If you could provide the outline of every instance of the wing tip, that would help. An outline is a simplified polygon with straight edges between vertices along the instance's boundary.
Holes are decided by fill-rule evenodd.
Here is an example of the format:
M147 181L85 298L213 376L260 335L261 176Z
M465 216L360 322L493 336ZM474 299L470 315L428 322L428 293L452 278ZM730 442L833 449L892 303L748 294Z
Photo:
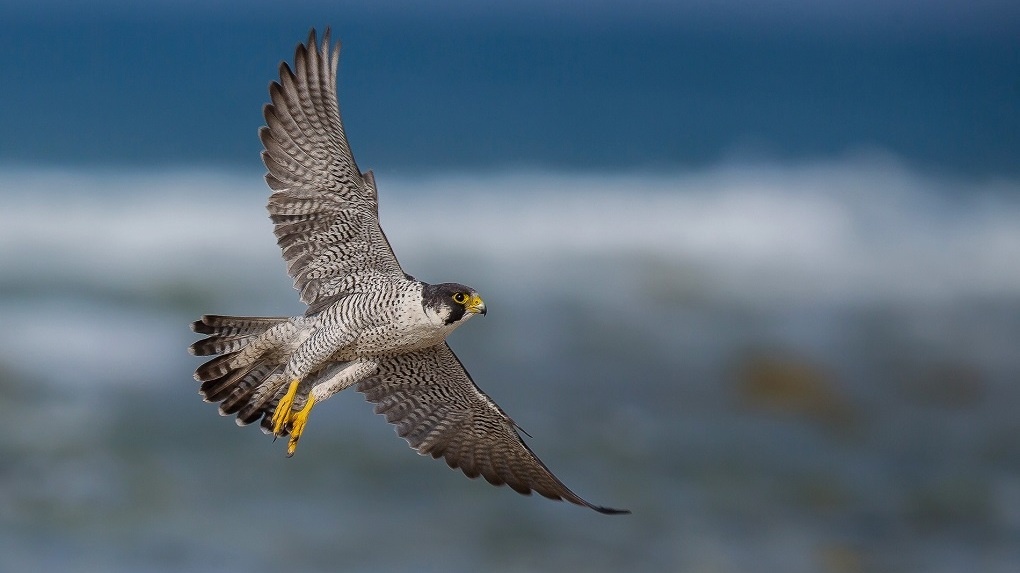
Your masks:
M336 42L337 50L334 52L331 37L332 31L331 26L327 26L322 36L321 44L318 38L317 31L315 27L310 28L307 40L303 43L299 43L295 50L295 64L300 60L304 62L306 58L311 58L315 60L320 60L325 63L329 63L332 54L339 51L340 41Z
M275 81L270 84L270 89L272 89L272 84L278 83L282 86L282 82L289 80L291 82L296 82L296 76L288 61L281 61L278 67L278 70L281 82L277 82Z
M588 504L587 507L601 514L608 515L628 515L632 513L631 510L625 509L610 508L603 506L599 506L592 504Z
M551 496L538 490L540 494L550 498L568 502L591 509L601 514L608 515L621 515L632 514L631 510L608 507L592 504L567 488L565 492L560 492Z
M326 26L320 41L318 40L316 27L312 27L309 32L308 38L304 46L306 50L318 50L319 53L325 56L329 56L333 49L332 30L332 26ZM340 43L338 40L336 45L339 50Z
M474 468L466 468L457 461L446 456L445 460L451 469L459 470L470 479L481 477L491 485L499 487L505 486L519 494L526 496L530 496L535 493L552 500L569 502L579 506L586 507L604 515L627 515L633 513L628 509L621 509L597 505L590 503L568 489L562 493L544 493L528 484L506 480L497 474L480 471ZM422 455L430 454L437 459L442 456L443 452L427 451L418 453Z

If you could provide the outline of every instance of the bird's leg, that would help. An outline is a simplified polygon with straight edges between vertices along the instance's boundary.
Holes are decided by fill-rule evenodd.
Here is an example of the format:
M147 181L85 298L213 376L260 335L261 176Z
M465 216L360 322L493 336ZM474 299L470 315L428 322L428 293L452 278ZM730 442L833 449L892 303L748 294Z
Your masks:
M316 400L311 391L307 392L306 402L298 412L293 410L299 384L303 379L313 390L322 374L322 368L336 351L352 340L354 336L351 332L342 328L320 328L312 333L292 354L284 371L285 379L292 380L287 392L280 400L272 418L274 434L278 436L286 429L290 434L287 453L288 457L293 455L297 443L306 425L309 414Z
M277 406L272 419L274 435L279 436L292 418L291 412L299 384L299 379L293 379L286 394L280 400Z
M291 418L290 437L287 450L287 457L291 457L295 452L298 441L302 434L307 423L308 418L316 400L314 395L310 394L305 404L300 411L296 412Z

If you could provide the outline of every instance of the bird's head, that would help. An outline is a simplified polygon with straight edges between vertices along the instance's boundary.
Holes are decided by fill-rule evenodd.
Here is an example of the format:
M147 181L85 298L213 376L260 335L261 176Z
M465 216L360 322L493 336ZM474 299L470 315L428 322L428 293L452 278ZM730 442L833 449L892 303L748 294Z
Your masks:
M484 301L474 289L458 283L444 283L435 285L425 284L423 288L423 308L430 317L440 325L448 326L464 322L476 314L486 315L486 307Z

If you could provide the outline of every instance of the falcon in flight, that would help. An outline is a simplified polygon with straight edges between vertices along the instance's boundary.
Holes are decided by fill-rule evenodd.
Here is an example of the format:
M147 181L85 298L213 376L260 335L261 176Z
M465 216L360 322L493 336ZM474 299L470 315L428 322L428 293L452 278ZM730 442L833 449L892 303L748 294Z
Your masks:
M450 333L473 317L486 314L486 305L475 290L459 283L427 284L403 272L379 223L377 192L372 172L361 173L354 160L342 126L336 92L339 45L331 45L328 29L320 45L313 29L306 44L297 46L293 69L284 62L280 67L280 80L269 85L271 103L264 107L265 126L260 129L267 183L272 190L267 206L289 275L308 310L300 317L240 317L207 315L192 324L193 331L208 336L190 346L192 355L216 356L195 370L203 399L219 405L221 415L235 415L240 426L260 420L264 432L288 437L287 456L293 455L315 404L353 385L419 454L440 458L472 478L481 476L494 485L505 484L525 495L533 491L552 499L565 500L607 514L630 512L593 505L564 486L522 441L515 422L476 386L445 340Z

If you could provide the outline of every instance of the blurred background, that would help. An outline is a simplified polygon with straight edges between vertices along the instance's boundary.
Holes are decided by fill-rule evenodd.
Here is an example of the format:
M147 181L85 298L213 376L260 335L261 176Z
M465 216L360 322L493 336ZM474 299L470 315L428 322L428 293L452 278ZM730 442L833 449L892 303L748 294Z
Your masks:
M0 2L0 505L0 571L608 571L923 572L1020 571L1020 4L994 0L861 2L531 1L498 8L464 0L373 2L51 2ZM339 98L358 165L377 172L382 222L406 270L424 280L468 283L484 294L490 311L449 340L478 383L532 435L529 444L566 483L594 503L633 509L633 516L612 517L474 482L412 452L353 390L319 406L295 458L255 428L238 428L198 398L188 323L204 313L287 315L303 313L271 235L257 134L268 84L310 28L330 26L343 43Z

